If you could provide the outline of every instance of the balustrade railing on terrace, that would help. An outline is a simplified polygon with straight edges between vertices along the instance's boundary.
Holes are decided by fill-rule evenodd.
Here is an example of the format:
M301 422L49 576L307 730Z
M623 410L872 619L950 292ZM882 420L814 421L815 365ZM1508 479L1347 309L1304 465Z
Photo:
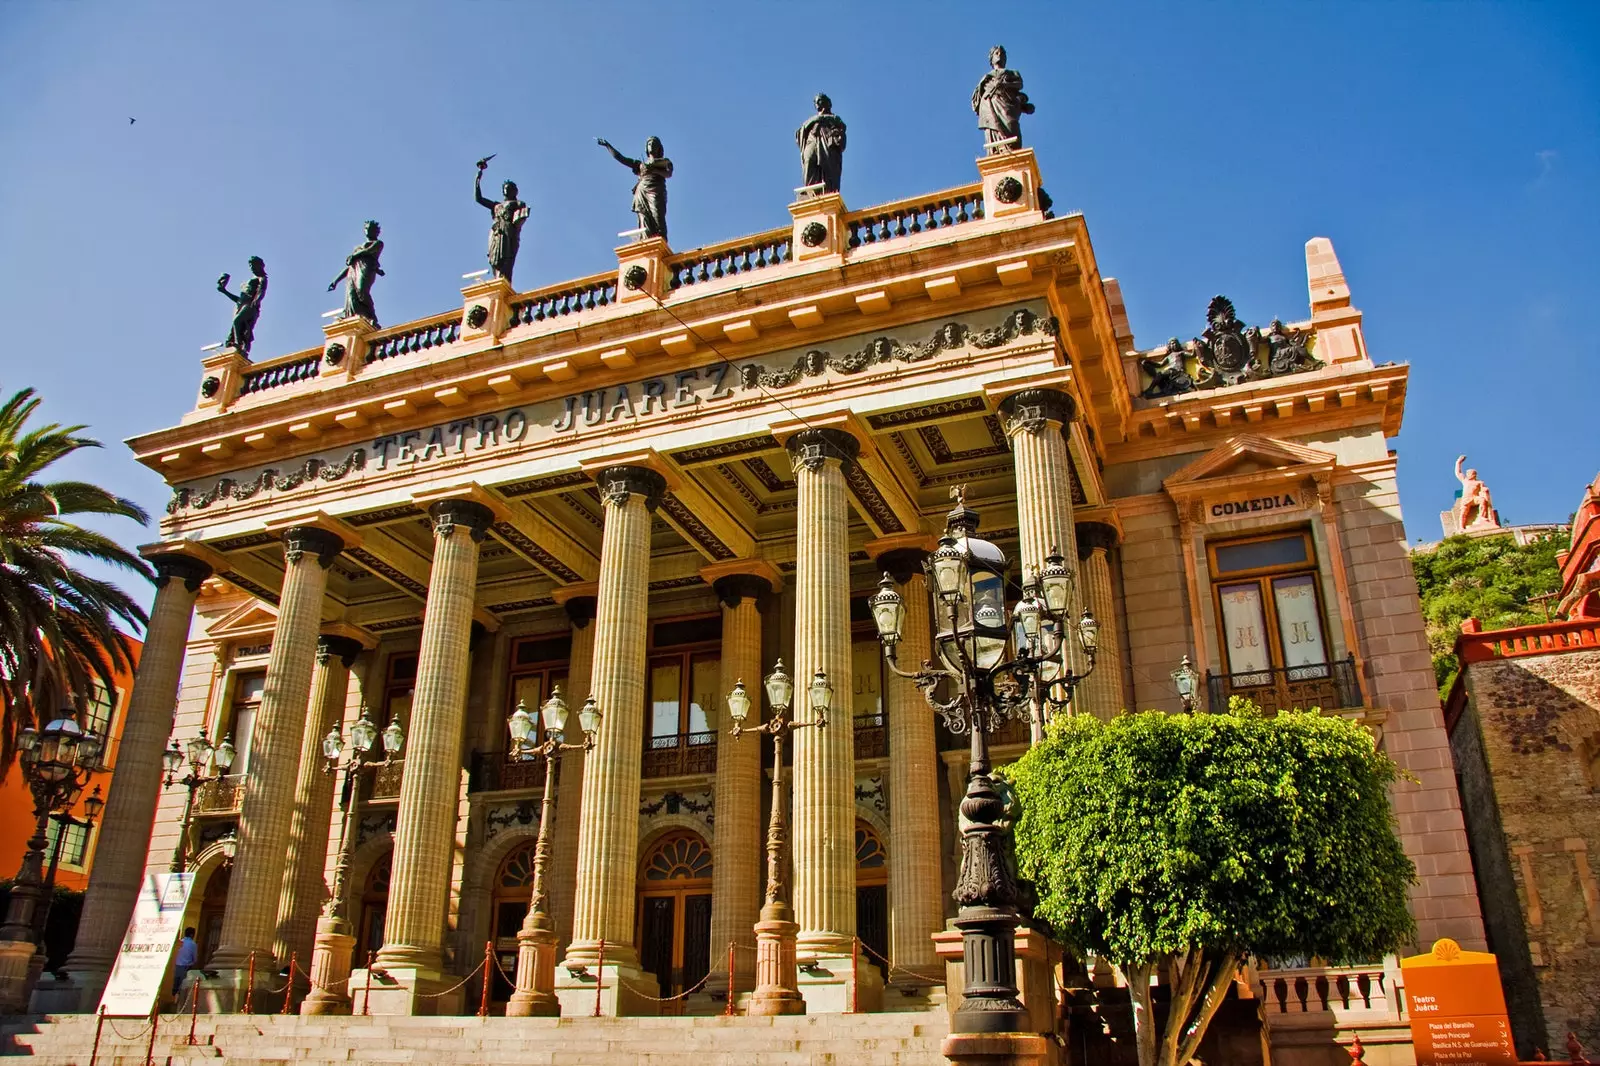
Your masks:
M791 229L785 228L754 236L705 247L668 261L669 287L674 290L700 283L772 267L792 260Z
M323 351L319 348L308 353L299 353L272 361L258 368L246 371L241 377L240 396L245 396L309 380L319 375Z
M1383 1020L1398 1022L1403 1018L1403 998L1398 987L1400 972L1397 960L1391 957L1383 962L1343 967L1306 967L1263 970L1260 977L1262 1008L1270 1025L1275 1021L1292 1023L1294 1015L1332 1013L1342 1021Z
M1286 710L1319 708L1325 711L1359 708L1363 703L1353 656L1340 661L1226 674L1206 673L1208 706L1213 713L1226 710L1230 696L1239 695L1252 700L1265 712L1271 714Z
M717 736L716 732L692 732L646 738L641 775L646 778L714 772L716 766Z
M527 325L608 306L617 300L617 272L613 270L587 278L535 290L518 296L511 302L509 326Z
M365 360L367 364L455 343L460 338L461 312L450 312L416 323L411 323L369 336Z
M239 812L245 787L246 775L241 774L221 777L207 782L198 789L195 799L194 810L196 814L234 814Z
M883 757L888 754L888 739L885 715L881 712L854 716L854 755L856 759L863 759Z
M512 757L503 751L475 752L472 757L469 780L469 791L503 791L542 788L546 779L546 761L543 756L528 755Z
M851 249L983 219L985 215L981 184L963 188L933 199L917 198L897 202L846 215L847 246Z

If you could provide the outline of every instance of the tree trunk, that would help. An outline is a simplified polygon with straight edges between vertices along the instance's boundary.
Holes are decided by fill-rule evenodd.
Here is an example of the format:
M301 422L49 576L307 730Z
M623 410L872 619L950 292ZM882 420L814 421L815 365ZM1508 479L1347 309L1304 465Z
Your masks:
M1147 961L1131 966L1116 963L1112 964L1129 989L1132 1007L1139 1066L1157 1066L1157 1037L1150 985L1150 979L1158 962Z
M1134 965L1113 964L1128 987L1133 1013L1139 1066L1189 1066L1217 1010L1224 1000L1239 964L1239 955L1229 954L1218 957L1195 949L1183 956L1163 956ZM1155 974L1165 974L1172 993L1166 1025L1157 1028L1150 982Z

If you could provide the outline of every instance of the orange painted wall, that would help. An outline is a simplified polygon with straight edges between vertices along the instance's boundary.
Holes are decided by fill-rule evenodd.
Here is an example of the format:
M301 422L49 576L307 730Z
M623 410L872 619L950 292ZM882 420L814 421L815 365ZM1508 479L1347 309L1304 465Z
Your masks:
M21 865L27 842L34 830L31 795L23 779L19 761L15 761L0 779L0 876L14 877ZM133 684L133 673L119 671L116 677L117 692L105 762L108 767L114 767ZM81 890L85 889L98 835L98 828L91 832L82 867L68 866L64 860L58 868L56 882L58 886ZM99 784L103 799L109 792L112 773L109 769L92 777L83 791L86 798ZM142 649L142 641L130 638L135 667ZM83 818L82 798L74 812L74 817ZM45 860L48 865L48 850Z

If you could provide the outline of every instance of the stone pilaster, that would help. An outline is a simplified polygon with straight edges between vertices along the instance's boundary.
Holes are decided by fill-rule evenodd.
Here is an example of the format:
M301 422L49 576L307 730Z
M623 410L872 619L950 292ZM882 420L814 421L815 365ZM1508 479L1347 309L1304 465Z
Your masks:
M1108 720L1126 709L1123 682L1122 642L1118 631L1112 580L1111 555L1119 539L1115 527L1099 522L1083 522L1076 526L1078 560L1078 590L1083 606L1090 610L1099 623L1097 665L1080 689L1078 699L1083 710L1103 720Z
M248 774L240 814L240 830L220 944L211 962L214 969L226 972L216 986L214 1009L231 1010L246 978L252 953L255 957L255 982L259 988L278 985L273 949L294 805L294 799L329 565L353 538L307 522L282 529L285 575L262 697L250 743Z
M638 832L638 809L643 744L651 514L667 488L661 474L645 466L604 468L597 476L605 514L596 610L591 692L602 714L596 745L585 763L578 841L577 888L571 943L556 982L565 1013L593 1010L595 979L605 986L600 1009L609 1014L655 1013L655 1006L635 994L659 995L656 979L641 970L633 941ZM585 976L573 974L572 966L586 967Z
M755 986L755 931L761 897L761 734L735 738L719 701L716 775L714 789L717 818L714 851L711 929L711 989L727 990L728 944L735 943L733 988L747 990ZM722 607L722 635L719 698L742 679L760 701L762 671L760 603L773 589L772 581L755 573L723 573L712 581ZM750 559L751 567L763 565Z
M322 742L329 730L343 723L350 669L363 644L352 636L323 633L319 638L296 783L274 950L278 960L298 959L297 984L306 982L318 917L328 892L324 879L336 776L325 771Z
M584 770L587 752L577 749L564 752L560 761L552 844L552 855L548 894L551 919L558 938L557 949L563 951L571 941L576 893L578 840L581 812ZM577 713L590 693L595 632L594 619L596 586L591 582L556 590L556 599L564 607L572 626L572 640L565 697L575 723Z
M1020 530L1019 577L1027 578L1055 548L1069 561L1076 558L1076 540L1073 511L1071 458L1064 430L1074 417L1075 404L1067 394L1050 388L1029 388L1008 396L999 404L1014 456L1018 518ZM1081 673L1085 666L1076 639L1069 639L1069 660L1075 672ZM1081 609L1081 589L1078 602L1068 606L1075 613Z
M497 516L476 492L465 491L429 501L428 512L434 528L434 548L394 838L392 878L382 946L374 966L387 974L368 999L367 1010L384 1014L448 1013L456 1005L435 997L443 969L442 945L462 769L461 746L469 673L469 652L481 541ZM352 974L351 988L358 986L358 975Z
M115 767L100 824L95 855L74 947L66 968L80 991L77 1010L95 1010L129 923L146 868L146 857L163 774L162 754L172 727L174 704L195 603L202 582L212 574L215 565L189 552L163 551L164 545L145 551L157 572L157 588L119 745L115 752Z
M853 684L850 617L849 509L844 467L859 455L859 441L841 429L803 429L786 440L798 488L794 698L794 719L801 724L815 719L807 694L815 671L825 671L835 695L827 729L801 729L795 733L792 839L793 894L800 956L820 961L801 981L809 1012L848 1011L859 1000L851 960L856 924L854 830L854 744L849 699Z
M934 713L914 683L885 670L884 694L889 734L889 807L891 844L888 850L890 907L889 957L894 966L940 981L944 975L932 937L944 929L938 798L939 759L936 746ZM928 546L893 548L876 557L876 567L890 575L899 586L905 609L903 635L896 653L902 669L912 669L933 658L928 598L922 565Z

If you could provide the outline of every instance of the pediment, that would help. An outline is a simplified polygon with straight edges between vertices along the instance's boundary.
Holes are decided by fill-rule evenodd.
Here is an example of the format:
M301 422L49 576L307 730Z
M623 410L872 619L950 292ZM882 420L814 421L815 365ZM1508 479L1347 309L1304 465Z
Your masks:
M1231 437L1165 479L1163 483L1169 494L1179 496L1256 481L1279 481L1312 478L1326 479L1331 474L1337 458L1334 454L1300 444L1252 434L1242 434Z
M278 612L276 608L262 601L252 599L226 614L210 627L208 635L215 639L250 638L272 635L276 627Z

